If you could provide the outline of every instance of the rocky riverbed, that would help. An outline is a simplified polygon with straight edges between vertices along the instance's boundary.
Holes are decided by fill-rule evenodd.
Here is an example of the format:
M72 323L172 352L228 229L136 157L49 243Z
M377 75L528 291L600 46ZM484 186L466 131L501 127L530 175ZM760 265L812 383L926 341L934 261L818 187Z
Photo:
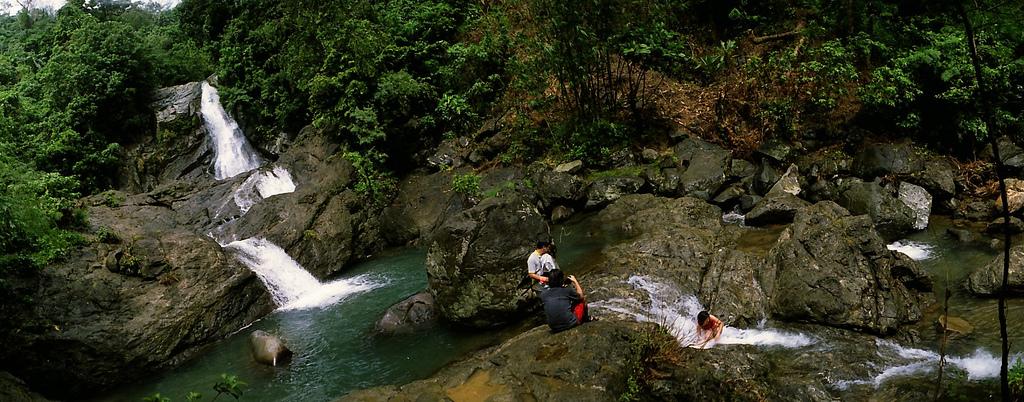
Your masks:
M160 127L156 135L131 148L121 190L81 200L89 213L90 239L69 258L15 285L32 295L15 328L2 329L4 368L47 397L64 398L98 392L194 357L202 348L253 322L275 307L260 280L215 240L264 236L322 280L386 246L418 245L427 249L427 287L415 314L461 328L484 328L514 324L537 314L538 298L514 288L523 274L523 261L537 238L555 238L551 224L588 213L603 246L578 270L593 304L604 305L606 320L552 337L542 326L461 361L422 381L352 393L350 400L415 399L416 394L452 398L561 399L608 400L639 387L632 345L642 341L637 334L657 332L637 312L659 302L630 278L643 277L691 296L732 326L750 328L766 321L799 327L840 348L800 350L795 359L809 363L800 370L768 364L759 356L771 352L751 346L677 351L672 359L644 362L643 392L651 397L684 399L705 396L829 400L836 397L835 379L864 378L867 369L854 365L856 356L875 355L891 340L914 340L912 328L935 303L932 278L917 262L886 247L889 242L925 227L934 212L987 223L994 217L994 201L959 192L956 167L945 158L904 143L870 143L848 153L837 149L807 149L798 144L768 144L748 158L738 158L722 147L688 135L673 135L675 143L662 149L624 150L613 167L591 167L582 162L485 168L480 156L501 139L453 139L441 145L422 168L402 179L397 196L384 206L352 189L358 173L328 132L309 127L283 143L258 148L271 165L233 178L215 181L210 171L211 145L198 116L198 83L163 90L155 107ZM271 173L276 166L295 172L295 191L241 207L249 176ZM968 281L968 288L980 294L992 293L992 267L982 267ZM468 174L480 176L478 193L454 192L451 178ZM1020 290L1019 246L1012 259L1014 288ZM388 324L390 331L406 332L401 323L420 324L415 318ZM745 218L741 225L722 222L724 212ZM766 239L748 248L750 236Z

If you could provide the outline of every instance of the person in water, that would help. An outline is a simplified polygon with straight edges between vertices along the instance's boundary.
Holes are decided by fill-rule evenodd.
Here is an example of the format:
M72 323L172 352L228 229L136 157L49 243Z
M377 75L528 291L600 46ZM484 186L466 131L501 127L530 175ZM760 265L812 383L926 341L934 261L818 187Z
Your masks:
M585 322L594 321L589 315L585 296L582 288L576 278L571 274L567 278L561 270L555 269L549 273L548 282L549 287L542 292L540 296L544 306L547 323L553 333L566 330ZM570 282L566 283L566 279Z
M550 271L558 268L553 258L550 254L553 244L546 241L538 241L536 250L529 255L527 263L528 267L528 276L534 280L542 284L547 284L549 280L548 276Z
M701 311L697 317L697 336L699 347L703 348L709 343L718 339L720 336L724 328L724 323L719 319L707 311Z

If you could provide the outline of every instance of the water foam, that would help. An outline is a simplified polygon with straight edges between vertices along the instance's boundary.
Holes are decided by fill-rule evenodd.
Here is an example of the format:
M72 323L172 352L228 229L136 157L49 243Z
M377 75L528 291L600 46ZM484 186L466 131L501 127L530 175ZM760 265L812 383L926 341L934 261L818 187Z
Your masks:
M295 310L329 306L349 296L376 288L383 285L365 276L337 280L324 284L318 280L305 270L280 247L263 238L250 238L229 243L224 247L235 251L238 259L256 273L271 294L273 300L280 310Z
M643 290L648 294L649 304L645 308L643 303L637 300L619 298L593 303L592 307L609 311L624 315L641 322L652 322L660 324L676 337L682 346L710 348L718 344L741 344L767 346L777 346L789 348L798 348L815 344L815 340L807 335L763 328L743 329L726 326L717 341L704 345L698 343L696 317L703 308L696 296L682 293L675 287L646 276L631 276L627 282L635 288Z
M876 342L878 356L884 362L881 371L870 379L838 381L835 385L841 389L845 389L852 385L871 385L876 388L892 378L922 375L932 373L937 370L940 358L939 354L935 352L921 349L905 347L894 342L878 338ZM964 371L967 375L968 380L978 380L998 377L1002 359L980 348L967 357L953 356L946 356L946 364ZM1018 355L1014 360L1022 358Z
M281 166L274 166L272 170L267 170L256 172L248 177L234 194L234 199L240 210L244 215L253 206L262 200L275 195L294 192L296 187L289 171Z
M220 104L218 91L208 83L203 81L202 87L201 114L214 145L215 156L214 165L214 177L219 180L225 179L258 168L263 162L255 152L244 136L236 121L229 116Z
M904 239L892 243L886 246L888 249L902 253L917 261L926 260L930 259L934 257L933 246L929 244Z

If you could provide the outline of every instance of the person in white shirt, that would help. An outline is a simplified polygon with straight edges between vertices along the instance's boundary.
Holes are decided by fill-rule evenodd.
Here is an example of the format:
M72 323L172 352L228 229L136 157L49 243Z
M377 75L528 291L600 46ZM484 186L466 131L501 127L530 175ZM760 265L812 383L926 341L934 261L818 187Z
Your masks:
M549 279L547 275L552 269L556 269L557 265L552 257L549 253L551 249L552 243L545 241L538 241L536 250L529 255L527 262L528 268L528 276L542 284L546 284Z

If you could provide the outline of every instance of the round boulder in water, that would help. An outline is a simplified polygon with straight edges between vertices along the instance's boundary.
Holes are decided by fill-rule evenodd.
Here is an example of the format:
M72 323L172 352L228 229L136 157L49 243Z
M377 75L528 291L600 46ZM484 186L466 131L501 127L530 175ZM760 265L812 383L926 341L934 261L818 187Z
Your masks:
M250 335L250 348L254 359L259 363L274 366L287 363L291 359L293 352L288 349L280 338L261 330L257 330Z

